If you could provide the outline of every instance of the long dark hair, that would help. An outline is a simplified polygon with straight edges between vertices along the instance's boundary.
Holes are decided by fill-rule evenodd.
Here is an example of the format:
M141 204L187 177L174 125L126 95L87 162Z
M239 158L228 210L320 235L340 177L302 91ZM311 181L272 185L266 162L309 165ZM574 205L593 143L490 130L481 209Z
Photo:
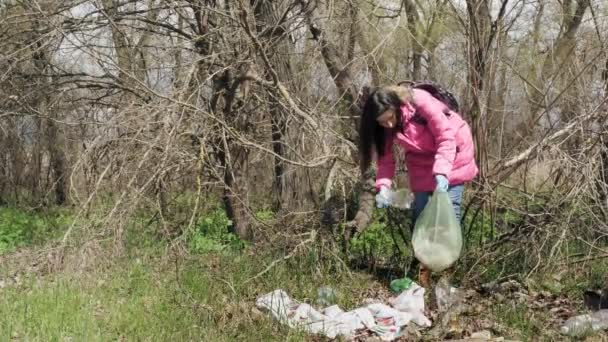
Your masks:
M398 129L402 127L402 121L400 108L403 103L397 93L393 90L385 88L376 88L371 91L364 104L361 116L359 131L359 148L361 161L360 165L362 174L366 173L372 161L372 148L376 151L378 158L391 151L385 151L387 134L393 134ZM378 123L377 118L385 112L391 109L395 111L397 122L395 129L390 130L383 127Z

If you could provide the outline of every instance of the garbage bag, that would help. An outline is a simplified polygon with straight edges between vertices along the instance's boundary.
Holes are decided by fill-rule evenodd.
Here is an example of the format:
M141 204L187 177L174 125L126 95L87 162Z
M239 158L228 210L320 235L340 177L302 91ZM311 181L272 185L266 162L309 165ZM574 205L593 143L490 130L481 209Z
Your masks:
M434 193L418 218L415 225L412 240L412 244L415 256L421 263L432 271L439 272L446 269L456 262L460 255L462 247L462 237L461 228L456 216L450 199L448 193L443 192Z

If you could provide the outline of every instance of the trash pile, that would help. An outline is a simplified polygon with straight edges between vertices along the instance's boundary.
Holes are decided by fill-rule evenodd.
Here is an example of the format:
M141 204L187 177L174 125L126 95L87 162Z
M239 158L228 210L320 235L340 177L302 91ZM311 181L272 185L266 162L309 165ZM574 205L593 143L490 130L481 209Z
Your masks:
M263 310L269 311L273 317L281 323L295 329L301 329L309 333L323 335L331 339L341 336L347 339L352 339L366 330L376 335L383 341L391 341L401 336L405 327L411 322L421 327L431 327L431 321L424 315L425 307L424 299L425 289L413 283L396 297L389 299L389 305L377 302L370 303L350 311L346 312L336 305L332 305L319 310L306 303L301 303L291 298L285 291L278 289L267 294L260 296L256 301L256 306ZM326 289L321 289L320 294L324 300L332 294Z

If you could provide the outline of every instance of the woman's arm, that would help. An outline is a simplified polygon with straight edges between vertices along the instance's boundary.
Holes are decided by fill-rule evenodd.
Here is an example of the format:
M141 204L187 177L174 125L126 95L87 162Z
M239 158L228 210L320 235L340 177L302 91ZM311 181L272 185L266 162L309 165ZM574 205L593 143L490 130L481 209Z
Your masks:
M434 175L443 175L449 178L449 175L452 169L454 160L456 155L456 144L455 140L456 130L449 124L449 117L444 113L450 109L443 103L424 90L418 89L413 89L413 98L412 103L419 113L427 122L428 127L435 138L437 149L432 171Z
M393 138L390 133L386 133L387 140L383 156L378 156L377 164L376 183L376 190L379 191L381 187L385 187L390 188L392 184L392 179L395 173L395 161L393 155L392 149L393 145Z

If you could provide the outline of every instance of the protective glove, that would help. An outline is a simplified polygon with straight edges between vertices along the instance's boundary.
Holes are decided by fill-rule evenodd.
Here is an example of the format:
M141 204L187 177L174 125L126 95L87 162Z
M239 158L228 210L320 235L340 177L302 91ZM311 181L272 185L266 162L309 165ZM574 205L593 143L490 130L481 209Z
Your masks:
M385 187L381 187L379 192L378 193L375 198L376 200L376 204L377 208L386 208L390 205L391 201L392 192L389 188Z
M435 179L437 184L436 190L434 191L441 192L447 192L449 187L449 182L447 178L443 175L435 175Z

